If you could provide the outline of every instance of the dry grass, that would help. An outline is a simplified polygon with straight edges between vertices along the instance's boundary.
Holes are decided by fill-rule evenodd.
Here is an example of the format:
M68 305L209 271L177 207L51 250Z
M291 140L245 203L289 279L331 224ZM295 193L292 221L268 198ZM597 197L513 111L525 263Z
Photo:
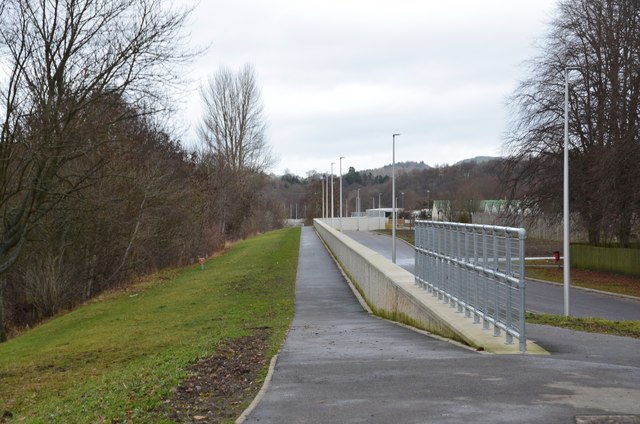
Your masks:
M621 294L640 297L640 277L618 274L580 269L573 268L571 271L571 284L580 287L588 288ZM530 265L526 267L526 274L528 278L532 278L560 283L563 281L563 271L562 267L555 266L552 260L545 263L538 262L534 265Z

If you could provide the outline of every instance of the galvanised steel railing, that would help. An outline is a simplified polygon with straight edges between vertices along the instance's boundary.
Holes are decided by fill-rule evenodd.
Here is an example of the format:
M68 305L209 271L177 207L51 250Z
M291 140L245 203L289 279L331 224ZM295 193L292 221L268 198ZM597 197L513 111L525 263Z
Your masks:
M507 344L513 343L513 337L519 338L519 351L526 352L524 257L526 230L517 228L432 221L416 221L415 230L415 282L444 302L478 323L482 321L483 329L489 330L492 324L494 329L494 336L499 336L504 329Z

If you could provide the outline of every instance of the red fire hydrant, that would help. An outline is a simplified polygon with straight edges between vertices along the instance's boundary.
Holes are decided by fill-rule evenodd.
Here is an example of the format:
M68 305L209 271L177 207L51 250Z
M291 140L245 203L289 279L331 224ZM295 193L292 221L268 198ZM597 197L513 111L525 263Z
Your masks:
M557 264L559 264L560 256L560 252L558 251L554 251L553 253L556 265Z

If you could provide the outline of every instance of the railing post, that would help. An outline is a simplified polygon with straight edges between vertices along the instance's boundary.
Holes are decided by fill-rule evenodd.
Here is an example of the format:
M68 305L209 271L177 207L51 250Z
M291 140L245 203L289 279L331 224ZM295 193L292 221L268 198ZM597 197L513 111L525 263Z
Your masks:
M448 267L447 266L449 278L448 281L449 286L447 291L449 299L449 304L451 308L455 308L454 296L456 289L456 283L455 266L453 261L453 257L455 249L455 242L454 237L453 224L448 224L450 239L449 248L447 253Z
M493 242L494 279L492 281L494 289L494 299L493 310L494 314L493 318L494 326L494 336L500 336L500 328L496 324L499 320L499 281L496 279L499 267L498 244L498 239L497 230L494 228L492 232Z
M519 349L522 353L526 352L526 330L525 328L526 324L525 315L526 311L525 296L526 283L525 278L525 246L526 232L523 228L518 231L519 239L519 270L520 312L519 321L520 319L519 331L520 335L519 340Z
M506 343L511 345L513 342L513 338L511 333L512 325L512 313L511 302L512 294L511 280L507 279L505 282L506 292L506 300L505 315L507 331L505 331ZM511 257L511 241L509 236L509 232L506 228L504 232L506 268L506 275L510 277L512 268Z
M488 330L489 326L488 314L489 308L488 278L487 272L488 270L488 249L487 230L486 226L483 226L483 270L484 268L483 277L483 301L484 305L483 312L484 310L483 319L483 329Z
M464 235L465 249L465 255L464 253L465 261L464 275L465 279L465 317L471 317L470 305L471 307L470 282L471 274L470 269L469 240L469 232L465 231Z
M446 276L444 273L444 265L442 253L444 249L444 240L443 235L444 233L442 228L440 225L436 225L434 229L436 233L437 241L437 256L435 256L435 261L438 267L438 277L437 281L438 295L438 299L442 301L442 292L444 288L444 284Z
M473 266L474 264L473 274L474 296L474 323L477 324L481 321L479 319L478 308L480 304L479 293L479 287L481 279L480 280L481 274L479 274L476 267L478 266L478 248L477 244L478 240L478 233L474 229L473 245L474 253Z
M419 249L423 247L420 240L422 233L420 230L420 224L416 223L414 226L414 240L415 244L414 255L414 265L415 269L414 278L414 285L422 286L420 279L424 275L421 268L421 254Z

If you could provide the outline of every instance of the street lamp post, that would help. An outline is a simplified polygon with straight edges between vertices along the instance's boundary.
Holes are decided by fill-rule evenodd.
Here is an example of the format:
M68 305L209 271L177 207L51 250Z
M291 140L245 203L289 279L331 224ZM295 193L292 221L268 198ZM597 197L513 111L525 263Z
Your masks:
M324 193L325 187L325 177L323 176L321 177L322 191L322 202L321 200L322 206L322 216L323 220L325 216L325 202L324 204L325 197Z
M392 137L392 200L392 261L395 265L396 261L396 210L395 187L395 138L401 134L393 134Z
M328 172L326 173L325 174L325 196L323 200L325 207L325 214L324 218L328 218L329 210L328 196L329 190L329 183L328 185L329 180L329 176Z
M340 180L340 188L339 192L340 200L340 207L339 209L340 219L339 221L340 229L342 232L342 219L343 215L342 210L342 198L343 200L342 191L342 159L344 159L344 157L340 157L339 160Z
M327 184L326 188L327 187L324 194L328 197L326 198L327 206L325 209L325 211L327 215L327 223L329 223L329 215L330 211L329 200L329 171L327 171L327 180L325 183Z
M569 72L573 70L580 70L580 67L565 67L565 93L564 116L564 131L563 190L563 251L564 255L563 266L564 305L564 312L565 316L570 316L570 223L569 200L569 155L568 126L569 80Z
M334 221L334 192L333 173L333 167L335 163L333 161L331 164L331 225L333 229Z
M379 192L379 196L378 209L382 208L381 207L381 194L383 193Z

